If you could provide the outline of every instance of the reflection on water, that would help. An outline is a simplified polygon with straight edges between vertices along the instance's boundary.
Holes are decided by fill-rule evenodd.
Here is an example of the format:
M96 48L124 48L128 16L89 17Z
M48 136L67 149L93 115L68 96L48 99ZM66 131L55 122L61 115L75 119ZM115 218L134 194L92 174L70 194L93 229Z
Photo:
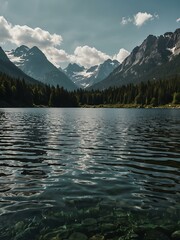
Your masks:
M86 205L93 205L93 201L103 201L107 203L114 200L120 208L161 211L167 208L179 209L180 195L180 181L179 177L180 163L180 110L136 109L19 109L0 109L0 214L16 212L26 210L30 211L34 209L41 210L48 208L66 208L68 201L82 199L85 204L85 199L90 199Z

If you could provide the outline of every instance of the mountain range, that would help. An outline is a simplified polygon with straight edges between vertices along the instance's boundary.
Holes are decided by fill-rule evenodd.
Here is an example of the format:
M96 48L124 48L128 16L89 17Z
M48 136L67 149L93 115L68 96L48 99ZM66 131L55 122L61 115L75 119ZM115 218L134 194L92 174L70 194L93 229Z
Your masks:
M45 84L47 84L55 86L60 85L58 86L63 87L68 90L73 90L77 89L77 86L61 71L57 68L48 60L44 54L39 48L35 46L31 48L29 48L26 46L22 45L16 49L11 51L6 52L10 60L20 69L25 73L35 79Z
M103 64L93 66L89 68L86 68L75 63L73 64L70 63L64 70L65 74L79 87L81 88L85 88L93 86L95 84L100 82L108 76L112 71L118 67L120 63L116 60L107 59Z
M140 46L135 47L129 56L124 60L122 64L118 67L105 79L99 83L92 86L93 89L105 89L112 86L119 86L126 85L132 83L134 84L154 79L166 78L176 74L180 74L180 29L178 29L174 32L168 32L163 35L157 37L150 34L143 42Z
M39 82L27 75L15 65L11 62L2 48L0 46L0 72L4 73L14 78L23 79L28 83L35 84L40 84L40 82Z
M70 63L63 71L60 67L59 69L51 63L40 49L35 46L31 48L23 45L14 50L4 52L2 48L0 48L0 72L5 73L15 78L25 79L27 82L34 83L42 83L56 86L58 85L70 91L80 88L95 89L103 90L110 87L116 87L129 84L136 84L140 82L146 82L149 80L154 80L176 75L180 73L180 29L178 29L174 32L168 32L163 35L159 36L150 35L144 40L140 46L135 47L131 53L121 64L115 60L108 59L103 63L89 68Z

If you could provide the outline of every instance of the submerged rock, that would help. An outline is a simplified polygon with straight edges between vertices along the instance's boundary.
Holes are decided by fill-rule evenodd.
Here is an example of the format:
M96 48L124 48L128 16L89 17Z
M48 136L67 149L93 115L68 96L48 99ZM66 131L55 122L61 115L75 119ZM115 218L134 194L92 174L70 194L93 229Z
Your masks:
M71 234L68 240L86 240L89 238L84 234L79 232L75 232Z
M113 231L118 228L116 227L118 226L113 225L115 224L107 223L103 223L101 226L102 233L103 232L109 231Z
M180 230L176 230L178 231L173 232L171 236L172 238L172 239L176 240L180 240Z
M103 235L100 235L98 234L93 236L88 240L104 240L105 239Z
M93 218L88 218L86 219L81 223L85 226L92 226L97 224L97 220Z

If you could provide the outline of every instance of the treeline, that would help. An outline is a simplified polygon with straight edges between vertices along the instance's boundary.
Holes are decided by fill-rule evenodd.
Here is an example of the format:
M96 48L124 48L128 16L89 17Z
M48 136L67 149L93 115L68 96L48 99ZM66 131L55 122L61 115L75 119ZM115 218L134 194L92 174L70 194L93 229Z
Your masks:
M145 83L141 83L136 85L130 84L126 86L118 87L112 87L107 89L103 91L93 91L78 90L77 95L78 103L84 105L89 105L112 104L128 104L147 105L158 106L168 104L180 104L180 76L176 76L166 80L157 80L149 81Z
M16 80L4 74L0 74L0 105L6 106L19 107L45 106L54 107L77 107L78 105L77 99L75 93L73 92L69 92L64 89L61 86L61 89L58 85L56 88L52 86L46 85L34 85L28 84L23 80L16 79Z
M79 89L79 90L72 92L67 91L61 87L57 86L56 88L51 86L45 85L32 85L28 84L23 80L16 80L4 74L0 74L0 107L8 106L17 107L47 106L52 107L78 107L84 105L94 105L117 104L128 104L147 105L156 106L174 103L175 104L180 104L180 76L176 76L170 79L166 80L162 80L150 81L146 83L141 83L137 85L129 84L129 85L116 88L110 88L103 91L95 90L97 91L91 90L91 91Z

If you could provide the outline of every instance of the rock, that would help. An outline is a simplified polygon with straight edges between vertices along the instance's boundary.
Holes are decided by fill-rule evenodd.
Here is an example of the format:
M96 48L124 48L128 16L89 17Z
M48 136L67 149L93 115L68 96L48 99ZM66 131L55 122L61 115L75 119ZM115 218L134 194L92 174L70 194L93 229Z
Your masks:
M17 222L14 227L14 231L17 233L20 232L25 229L25 223L22 221L18 222Z
M97 216L100 214L100 208L97 206L93 208L91 208L88 210L89 214L91 214Z
M170 238L165 234L164 233L157 230L150 230L146 232L144 236L144 240L170 240Z
M63 240L58 236L56 236L50 239L51 240Z
M108 223L103 223L101 226L101 230L104 232L111 231L115 230L117 228L114 224Z
M133 233L132 234L128 234L124 236L119 237L118 240L137 240L141 239L137 234ZM154 238L154 240L155 240L155 239Z
M171 239L180 240L180 230L176 230L178 231L173 232L171 236L173 238Z
M69 240L87 240L88 239L86 235L82 233L78 232L75 232L71 234L69 238Z
M97 225L97 220L93 218L88 218L84 220L82 224L85 226L88 226Z
M105 239L103 235L100 235L98 234L93 236L88 240L104 240Z

